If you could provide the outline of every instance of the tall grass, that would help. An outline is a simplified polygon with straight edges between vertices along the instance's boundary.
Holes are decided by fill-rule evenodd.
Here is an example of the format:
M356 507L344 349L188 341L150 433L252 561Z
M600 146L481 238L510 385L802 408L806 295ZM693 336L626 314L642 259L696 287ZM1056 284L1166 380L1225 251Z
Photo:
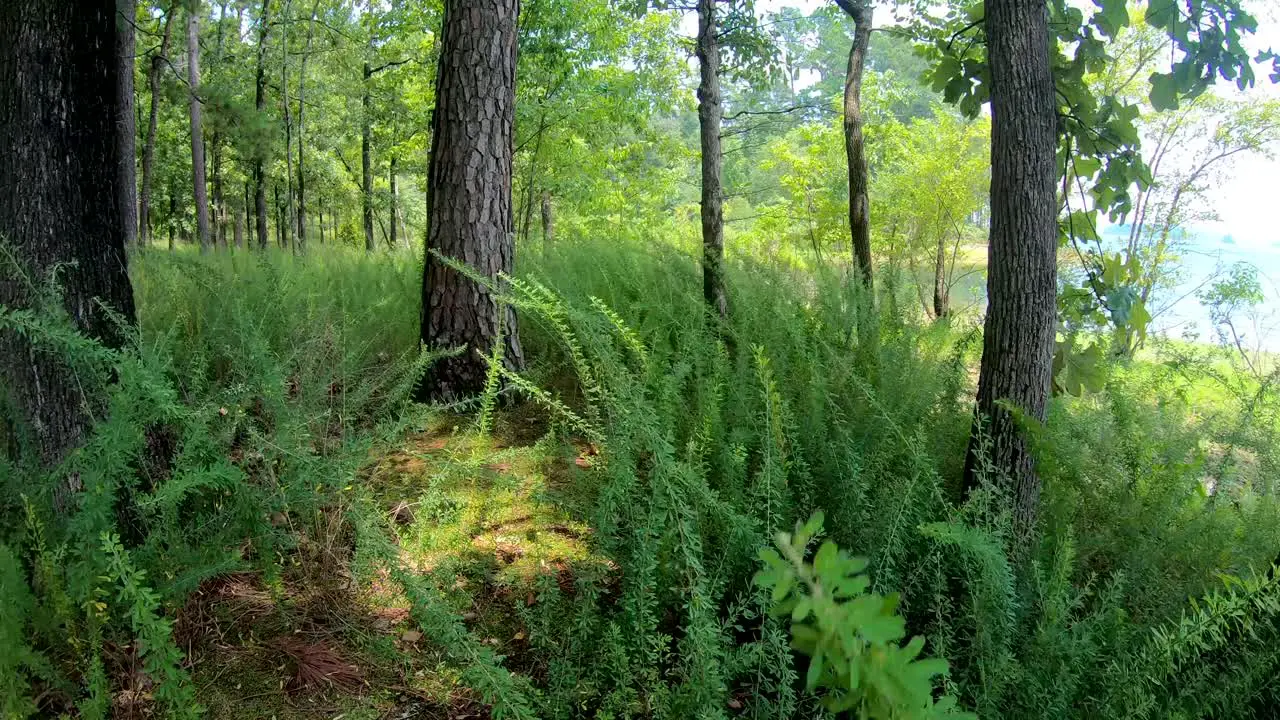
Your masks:
M1265 476L1273 469L1259 438L1274 437L1274 416L1256 413L1248 430L1212 422L1160 365L1116 367L1105 393L1056 401L1036 444L1046 488L1041 540L1024 563L1009 563L1006 501L993 474L966 498L957 489L969 429L978 329L960 322L922 324L882 298L869 345L865 296L836 272L804 273L744 257L730 264L731 320L723 326L704 311L696 259L668 245L569 241L539 256L527 252L509 291L531 367L492 386L541 408L558 439L594 443L600 462L565 474L571 491L555 494L563 511L591 527L590 544L612 564L581 571L569 587L543 582L536 603L515 608L529 632L528 672L517 678L448 611L449 580L404 568L363 491L358 470L375 444L390 444L422 414L406 397L433 357L417 349L420 265L410 257L331 252L304 257L139 254L132 265L141 325L136 347L102 359L116 371L109 416L65 466L41 477L2 464L0 666L13 715L32 711L36 694L101 716L110 671L102 643L145 638L171 715L192 710L175 647L162 648L175 607L206 577L244 568L277 577L293 559L322 547L363 572L384 568L412 600L422 628L468 670L464 676L503 717L825 717L826 710L802 689L803 664L790 651L788 623L769 615L770 599L751 580L775 533L822 509L829 539L867 560L874 593L897 593L910 630L928 638L928 652L952 663L942 688L984 718L1265 716L1280 594L1268 567L1280 546L1280 513ZM47 489L68 472L80 472L87 490L71 517L54 514ZM1228 441L1261 457L1249 483L1226 478L1215 455ZM1218 572L1245 578L1216 591ZM1190 667L1199 674L1184 688L1174 680ZM8 315L0 332L23 321Z

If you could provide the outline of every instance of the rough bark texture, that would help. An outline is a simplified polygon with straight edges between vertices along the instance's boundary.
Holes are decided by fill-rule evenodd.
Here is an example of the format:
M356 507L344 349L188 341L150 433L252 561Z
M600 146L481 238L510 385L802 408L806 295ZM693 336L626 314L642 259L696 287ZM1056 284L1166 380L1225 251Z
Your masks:
M986 30L991 81L992 133L991 212L988 271L988 302L975 422L985 423L991 441L989 460L997 474L1010 482L1018 535L1027 538L1033 526L1041 487L1025 435L1016 425L1012 414L997 403L1009 403L1030 418L1043 421L1050 389L1055 329L1056 264L1056 108L1049 59L1047 12L1043 0L986 0ZM968 489L977 485L982 449L974 434L966 461L965 484Z
M119 37L117 43L117 61L119 65L117 91L119 95L116 103L121 109L117 131L121 149L119 164L119 180L117 186L127 245L136 243L138 236L138 212L136 146L136 125L134 91L135 34L136 0L117 0L118 15L115 20Z
M724 258L721 129L723 113L721 102L719 74L720 59L715 12L715 0L698 0L698 32L696 49L700 70L700 82L697 90L701 153L701 221L703 244L703 287L705 300L721 319L727 319L728 310L724 276Z
M148 84L150 95L149 119L142 159L142 174L139 205L139 223L138 242L145 247L150 242L151 234L151 193L154 176L154 164L155 146L158 127L160 88L160 77L167 59L172 33L172 23L175 7L172 4L166 12L160 49L151 55L148 70Z
M542 238L544 246L549 246L554 240L554 225L553 210L550 193L547 191L542 192L541 205Z
M209 210L206 181L206 170L203 137L202 108L199 93L200 89L199 4L198 0L189 7L187 22L188 82L190 89L190 103L189 107L192 159L193 194L197 220L197 234L201 252L208 252L211 243Z
M129 111L122 99L120 71L116 0L8 0L0 3L0 236L11 250L18 267L0 270L0 306L29 309L37 302L31 283L42 283L59 263L63 306L80 331L114 348L126 340L99 304L99 299L132 323L134 307L125 254L126 223L118 189L122 156L118 127ZM90 424L88 411L100 401L59 358L37 350L16 332L0 332L0 393L8 397L0 403L14 411L33 457L47 466L56 463L83 438Z
M373 181L371 152L372 138L371 96L370 83L373 72L367 61L363 68L364 84L362 98L362 137L361 141L362 173L362 214L366 251L373 252L376 248L373 229L372 191Z
M484 388L487 369L486 357L500 338L505 342L504 359L509 368L524 365L514 309L501 306L490 291L444 264L434 253L460 261L489 279L514 270L512 174L518 0L445 0L429 174L427 255L425 260L422 311L422 340L430 347L465 347L463 354L437 362L420 389L423 397L439 401L454 401L474 395Z
M265 149L258 145L253 151L253 176L254 180L256 228L259 249L264 250L268 247L268 216L265 179ZM266 75L265 62L266 42L270 26L270 0L264 0L258 38L258 52L256 76L255 107L260 118L265 109Z
M872 8L862 0L838 0L838 5L854 20L855 32L849 55L844 92L844 111L843 126L847 160L849 191L849 219L854 260L866 287L870 290L874 284L870 246L868 176L861 107L861 91L872 26Z

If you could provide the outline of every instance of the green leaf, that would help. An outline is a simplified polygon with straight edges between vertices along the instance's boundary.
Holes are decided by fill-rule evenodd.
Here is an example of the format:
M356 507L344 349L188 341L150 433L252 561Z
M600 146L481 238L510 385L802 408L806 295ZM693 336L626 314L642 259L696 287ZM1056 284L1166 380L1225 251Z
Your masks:
M1177 85L1173 75L1166 73L1153 73L1150 77L1151 89L1149 98L1153 108L1157 111L1164 111L1175 110L1179 107Z

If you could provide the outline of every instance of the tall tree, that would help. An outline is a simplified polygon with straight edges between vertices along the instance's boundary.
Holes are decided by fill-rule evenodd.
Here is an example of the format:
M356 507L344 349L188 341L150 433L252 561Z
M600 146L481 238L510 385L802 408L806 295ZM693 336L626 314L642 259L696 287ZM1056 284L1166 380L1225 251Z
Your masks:
M701 156L701 223L703 246L703 287L705 300L721 319L727 319L728 307L724 276L724 236L721 131L723 116L720 87L720 60L719 33L716 16L716 0L697 0L698 34L696 40L696 54L699 62L700 80L697 92Z
M513 369L524 365L514 309L500 304L493 292L445 264L436 254L467 263L482 275L497 282L499 274L512 272L514 259L512 175L518 0L445 0L429 169L427 254L424 269L421 338L430 347L463 347L463 354L437 362L420 390L423 397L446 402L463 398L483 390L487 369L486 356L502 341L503 361Z
M199 36L200 0L190 0L187 17L187 34L189 105L193 190L197 222L197 234L201 252L208 252L211 244L209 210L207 194L202 112L202 99L200 95L200 53Z
M297 231L299 248L305 249L306 241L306 214L305 191L306 186L304 166L305 104L306 76L307 63L312 52L316 16L319 8L319 0L314 1L309 18L305 48L300 61L298 96L298 140L297 144L298 158L297 182L298 186Z
M0 4L0 236L9 249L3 262L17 265L0 272L0 305L15 309L38 306L44 288L38 287L58 266L63 308L79 331L114 348L124 345L125 335L103 306L109 306L129 323L134 319L134 304L126 266L126 217L120 202L122 147L117 131L129 111L120 86L133 80L121 77L117 0L10 0ZM84 437L99 398L86 397L82 379L57 356L36 347L19 332L0 330L0 376L6 403L29 433L31 454L46 466L55 464Z
M266 150L262 143L254 143L253 156L254 203L258 244L260 250L267 250L269 234L266 189L265 160ZM266 90L266 52L268 35L271 23L270 18L271 0L264 0L259 21L255 94L255 109L260 119L265 112Z
M854 38L849 52L843 100L844 119L843 124L848 170L849 196L849 220L854 260L867 289L874 287L870 243L868 172L865 149L861 103L861 91L872 26L872 8L868 0L836 0L837 4L855 23Z
M1015 524L1024 538L1033 526L1040 493L1040 483L1027 440L1009 405L1031 420L1044 421L1050 390L1055 342L1056 302L1057 199L1056 194L1057 107L1050 63L1048 16L1043 0L987 0L985 17L992 117L991 188L991 221L988 256L988 303L976 409L978 422L986 422L990 463L1012 482ZM976 484L984 448L975 434L966 459L965 481L968 488Z
M175 4L171 3L165 12L161 42L158 48L150 55L147 73L147 78L150 97L149 118L142 159L142 173L138 216L139 222L138 243L145 246L150 242L151 206L151 196L154 179L154 161L159 118L160 80L164 65L168 62L167 58L172 34L172 22L176 9Z
M118 133L122 150L120 154L118 191L127 244L135 243L138 236L138 211L136 151L136 121L134 113L134 81L136 0L117 0L116 27L120 36L117 41L117 57L119 82L117 88L120 95L117 103L123 110L119 118Z

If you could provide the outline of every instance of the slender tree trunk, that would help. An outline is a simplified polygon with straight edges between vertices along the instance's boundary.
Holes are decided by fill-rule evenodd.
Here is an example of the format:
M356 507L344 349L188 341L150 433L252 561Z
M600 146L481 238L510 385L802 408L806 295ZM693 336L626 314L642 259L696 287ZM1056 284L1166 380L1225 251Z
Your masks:
M160 77L163 67L166 62L172 33L172 22L176 9L172 3L166 12L160 48L157 52L151 55L148 71L148 85L150 93L150 103L147 133L143 151L141 185L139 207L139 225L138 240L139 244L145 246L149 243L151 234L151 192L153 183L155 146L158 127L158 120L160 89Z
M236 249L241 250L245 248L245 234L250 204L250 196L248 182L243 186L242 201L242 212L235 212L234 233L234 242Z
M392 248L398 247L397 204L397 156L393 153L390 158L389 184L390 192L390 244Z
M188 59L188 83L190 87L190 123L192 156L193 196L197 220L197 234L202 254L208 252L211 245L209 210L206 181L206 171L202 124L202 111L200 93L200 68L199 27L200 5L199 0L193 0L188 12L187 31Z
M320 244L324 245L326 241L325 226L323 206L323 197L321 200L321 208L318 213L318 218L319 240Z
M865 152L861 106L861 90L872 25L872 7L864 0L836 0L841 8L853 19L855 26L854 40L850 50L844 92L844 119L843 124L847 159L849 191L849 218L854 259L864 285L870 291L873 287L873 272L870 248L868 174Z
M285 225L283 229L285 241L284 248L289 249L293 246L292 223L295 217L294 206L294 182L291 104L289 94L288 75L289 13L291 5L290 0L285 0L281 18L282 27L281 38L281 85L282 105L285 135L286 159Z
M120 94L117 102L122 111L119 117L118 135L121 146L119 169L120 178L117 186L127 245L136 244L138 236L138 211L136 151L136 125L134 91L134 78L136 47L134 25L136 17L136 0L117 0L117 10L116 25L119 36L117 46L117 61L120 65L117 89Z
M254 202L259 250L266 250L268 246L268 218L265 173L265 159L266 151L258 142L253 150L253 175L255 190L255 198ZM266 45L270 24L270 10L271 0L264 0L258 36L258 51L256 77L255 106L259 119L263 116L265 109L266 75L265 63Z
M169 217L168 220L168 250L171 252L175 250L175 228L177 213L177 196L176 189L171 186L170 191Z
M949 315L949 290L946 279L946 234L939 234L937 243L934 267L934 281L933 306L935 318L941 319Z
M988 271L988 306L974 428L986 431L990 446L985 448L977 431L971 439L965 467L965 488L977 487L985 459L995 471L997 480L1010 482L1016 532L1023 541L1031 537L1041 488L1027 438L1005 405L1013 405L1030 420L1043 421L1050 390L1055 339L1056 291L1056 111L1053 78L1050 73L1048 16L1043 0L987 0L985 21L991 81L992 132L991 217Z
M282 250L287 249L287 243L285 233L286 222L283 209L284 207L280 194L280 190L278 182L273 184L273 188L276 211L276 231L278 248Z
M514 269L512 174L518 0L445 0L429 171L429 224L423 286L422 341L430 347L465 347L464 354L438 361L419 390L424 397L440 401L459 400L484 390L488 364L485 358L503 341L503 362L512 369L524 366L514 309L499 303L493 292L444 264L434 253L463 262L494 282Z
M721 103L719 72L720 60L715 12L715 0L698 0L698 32L696 50L700 68L700 83L697 91L701 154L701 221L703 244L703 285L705 301L722 321L727 319L728 309L724 275L724 258L721 130L723 111Z
M298 245L301 250L305 250L306 244L306 215L305 192L304 149L305 87L307 61L312 50L315 20L318 9L319 0L313 4L309 19L305 49L301 59L299 75L298 124L298 140L297 144L298 160L297 182L298 186L297 229Z
M126 265L127 214L121 202L123 148L119 128L133 112L123 96L132 86L132 72L124 78L116 0L8 0L0 3L0 233L10 249L13 266L0 271L0 305L14 310L41 308L44 281L60 266L61 305L80 332L110 347L123 347L127 336L99 303L109 306L129 323L134 322L134 302ZM62 358L34 344L20 332L0 330L0 393L5 407L12 411L16 441L5 450L50 468L83 440L105 397L90 376L67 367ZM56 490L59 507L66 508L69 494L79 488L74 474Z
M223 183L221 141L216 132L212 141L213 169L213 199L215 235L217 247L227 250L227 217Z
M553 211L550 192L544 190L542 194L541 203L542 238L544 247L548 246L554 241L554 228Z
M364 85L362 99L362 140L361 144L362 162L362 209L366 251L373 252L376 248L373 231L372 189L373 179L371 152L372 139L371 94L370 84L373 73L369 63L365 61L363 69Z

